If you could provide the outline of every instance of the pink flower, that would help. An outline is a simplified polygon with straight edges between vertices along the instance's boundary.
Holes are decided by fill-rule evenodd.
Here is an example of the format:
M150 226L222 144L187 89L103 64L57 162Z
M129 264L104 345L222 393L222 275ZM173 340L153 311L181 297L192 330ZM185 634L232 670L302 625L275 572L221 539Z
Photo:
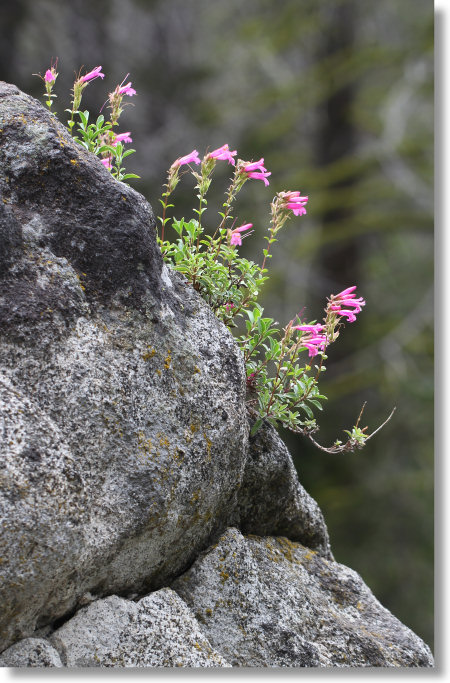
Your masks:
M322 324L316 324L314 325L298 325L293 327L292 329L301 331L303 333L300 339L301 344L308 349L308 355L312 357L316 356L320 351L324 351L327 345L327 338L325 334L321 334L325 328Z
M213 158L220 160L226 160L233 165L235 165L235 160L232 158L237 154L237 150L230 152L228 144L224 144L223 146L219 148L208 154L208 157Z
M307 212L304 206L308 201L308 196L300 196L300 192L296 191L291 191L289 192L281 193L285 203L283 208L289 209L293 211L294 215L299 216L306 214Z
M242 238L246 237L251 233L249 232L245 235L241 235L241 233L252 228L253 224L249 223L241 226L230 231L231 236L230 237L230 245L241 246L242 244Z
M52 69L47 69L44 79L47 82L53 82L57 76L54 74Z
M258 162L254 162L247 164L243 167L243 171L247 174L249 178L258 179L262 179L264 183L267 187L270 182L266 179L272 174L263 166L264 158L261 158Z
M110 169L112 168L111 159L108 157L104 158L100 159L101 163L106 167L104 168Z
M337 297L344 297L354 292L355 289L356 291L356 286L352 286L348 288L336 295L333 296ZM351 295L354 296L354 294Z
M234 309L234 303L230 302L228 302L225 306L226 311L229 312L233 307Z
M244 172L248 173L253 171L257 171L257 170L265 172L266 170L264 166L263 167L264 159L265 158L261 158L258 162L253 162L249 163L243 168Z
M131 82L130 82L124 86L119 86L118 89L118 94L132 96L136 94L136 90L131 87Z
M172 164L172 168L177 168L181 166L186 164L193 163L200 164L201 162L200 158L199 158L197 150L194 150L189 154L179 158Z
M130 132L126 132L126 133L117 134L112 143L112 146L116 146L119 142L130 143L132 142L132 138L130 136Z
M99 77L103 79L105 76L105 74L101 73L102 66L98 66L84 76L80 78L80 82L84 83Z
M356 317L355 313L360 312L360 311L353 311L341 309L338 313L341 316L346 317L348 322L352 322L356 321Z
M293 329L299 330L301 331L310 332L314 334L318 334L324 330L324 325L318 324L314 324L316 325L298 325L293 327Z
M355 289L356 291L356 286L352 286L335 295L331 295L329 301L328 309L336 314L346 318L348 322L354 322L356 319L356 314L360 313L363 307L366 303L362 297L356 298Z

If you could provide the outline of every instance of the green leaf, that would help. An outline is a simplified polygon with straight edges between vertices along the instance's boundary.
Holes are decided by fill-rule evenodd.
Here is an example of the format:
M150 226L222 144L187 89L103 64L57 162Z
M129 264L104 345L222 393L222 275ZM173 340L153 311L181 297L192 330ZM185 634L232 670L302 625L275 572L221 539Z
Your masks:
M138 178L139 180L140 176L139 175L131 173L128 173L122 176L122 180L125 180L129 178Z
M261 418L256 420L251 429L250 434L252 436L254 436L260 428L263 422L263 419Z

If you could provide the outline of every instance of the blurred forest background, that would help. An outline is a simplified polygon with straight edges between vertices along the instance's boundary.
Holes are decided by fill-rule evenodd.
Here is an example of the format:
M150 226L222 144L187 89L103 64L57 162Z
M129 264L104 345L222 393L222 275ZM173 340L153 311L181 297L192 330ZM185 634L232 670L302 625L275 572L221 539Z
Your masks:
M94 113L128 72L138 94L122 116L120 131L131 131L137 153L128 159L127 170L141 174L141 180L129 182L157 208L162 184L171 161L195 148L202 154L227 142L244 160L263 158L272 175L269 189L256 180L247 183L238 201L240 222L253 222L256 231L242 246L247 256L260 261L271 198L277 190L292 189L309 195L308 215L289 222L273 252L270 280L262 298L266 313L283 325L305 306L305 318L320 319L326 296L356 283L367 304L356 323L347 326L331 350L321 389L330 398L321 419L321 442L328 445L353 425L363 402L367 401L363 422L373 431L397 405L394 419L359 453L329 456L290 434L282 434L293 454L302 484L316 498L326 517L336 560L357 570L386 607L432 645L433 639L433 37L434 11L432 0L227 0L16 0L0 2L0 77L40 99L44 84L32 73L44 74L52 58L59 57L56 109L64 121L75 70L102 65L107 78L93 82L86 88L83 104ZM224 197L228 168L224 162L217 171L216 192L209 197L209 220ZM189 216L192 178L188 175L179 186L177 216Z

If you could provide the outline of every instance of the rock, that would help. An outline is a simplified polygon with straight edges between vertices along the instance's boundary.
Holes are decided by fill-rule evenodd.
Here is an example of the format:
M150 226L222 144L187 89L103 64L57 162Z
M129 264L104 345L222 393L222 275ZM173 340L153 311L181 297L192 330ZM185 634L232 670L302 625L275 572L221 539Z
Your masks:
M150 287L157 296L161 283L162 258L155 240L155 224L151 208L144 197L125 184L113 180L98 158L73 141L65 128L38 101L23 93L16 87L0 81L0 190L3 204L12 211L22 227L28 250L36 257L36 250L48 249L54 256L66 258L83 280L86 296L108 299L119 290L136 303ZM18 229L11 228L15 237Z
M322 513L317 503L305 490L300 483L290 453L274 428L268 423L264 423L255 436L250 438L249 450L242 483L239 491L236 521L236 525L245 534L284 536L316 550L325 557L332 559L328 533Z
M199 625L188 608L175 592L167 587L147 596L136 602L113 596L96 601L88 607L80 609L77 614L54 633L51 639L59 651L66 667L230 667L219 653L215 652L199 629Z
M167 666L430 666L432 659L427 647L378 603L356 573L334 562L321 510L300 485L290 455L274 430L266 424L249 443L243 358L230 333L182 276L167 269L158 250L152 208L140 194L112 177L97 158L72 140L63 126L34 99L0 81L0 518L0 652L5 666ZM201 555L230 525L240 527L226 533L217 545Z
M428 667L433 665L433 658L428 647L379 603L357 573L344 566L328 560L312 550L283 538L244 536L235 529L229 529L214 547L202 555L185 574L171 585L193 611L211 645L233 666L266 667Z
M63 667L59 654L55 648L46 639L33 637L24 639L13 645L0 654L0 667Z
M227 524L242 477L246 457L248 428L245 407L245 375L242 357L227 329L184 279L163 267L155 236L155 224L151 208L141 195L113 178L98 159L71 140L63 127L36 101L13 86L0 84L0 148L1 234L7 236L7 248L0 273L0 512L4 520L0 544L0 649L78 608L88 592L96 598L115 593L143 595L163 586L184 570Z

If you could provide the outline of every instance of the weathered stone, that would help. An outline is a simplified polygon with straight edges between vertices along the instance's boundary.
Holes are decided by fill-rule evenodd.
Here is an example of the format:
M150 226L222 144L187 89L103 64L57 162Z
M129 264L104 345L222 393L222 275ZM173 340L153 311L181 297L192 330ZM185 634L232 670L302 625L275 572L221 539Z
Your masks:
M300 483L290 453L274 428L268 423L264 423L256 435L250 438L249 450L242 484L239 491L235 525L245 534L283 536L316 550L329 559L333 559L331 552L327 528L321 511L315 500L307 493Z
M191 608L212 646L234 666L309 667L424 667L433 665L433 658L428 647L379 603L357 573L344 566L328 560L312 550L283 538L243 536L235 529L229 529L214 547L201 556L188 571L171 585Z
M332 561L326 527L318 507L299 484L291 457L273 429L265 425L249 444L243 359L230 334L187 282L164 266L156 241L153 212L143 196L113 178L96 157L85 151L37 101L9 85L0 82L0 518L0 650L29 635L2 654L9 666L61 666L60 661L45 636L51 635L67 665L134 666L262 666L428 666L432 656L422 642L380 606L356 573ZM287 538L245 538L236 530L227 533L216 548L195 559L232 524L249 533ZM184 602L169 589L160 590L196 562L174 585L202 623L200 627Z
M113 180L110 174L94 155L72 140L66 129L37 101L14 86L0 81L0 191L3 203L12 210L22 227L29 251L36 257L36 249L49 249L54 256L66 258L83 280L84 291L88 297L108 298L119 290L136 303L151 288L154 295L159 295L162 258L155 240L155 224L151 208L144 197L125 184Z
M186 605L173 590L166 588L151 594L136 602L113 596L95 602L88 607L80 609L78 613L53 634L51 640L58 649L66 667L225 667L230 666L219 653L215 652L199 629L199 625Z
M0 282L0 513L4 520L0 542L0 649L75 609L88 591L97 597L115 593L144 593L162 586L185 569L225 525L242 477L246 457L248 428L244 400L245 376L242 357L228 331L185 280L162 267L151 208L141 195L113 178L96 158L70 139L64 128L34 100L11 86L0 85L0 187L11 244Z
M0 656L0 667L9 667L13 668L20 667L62 667L63 665L58 652L48 641L42 638L35 638L34 637L24 639L16 643L4 651Z

